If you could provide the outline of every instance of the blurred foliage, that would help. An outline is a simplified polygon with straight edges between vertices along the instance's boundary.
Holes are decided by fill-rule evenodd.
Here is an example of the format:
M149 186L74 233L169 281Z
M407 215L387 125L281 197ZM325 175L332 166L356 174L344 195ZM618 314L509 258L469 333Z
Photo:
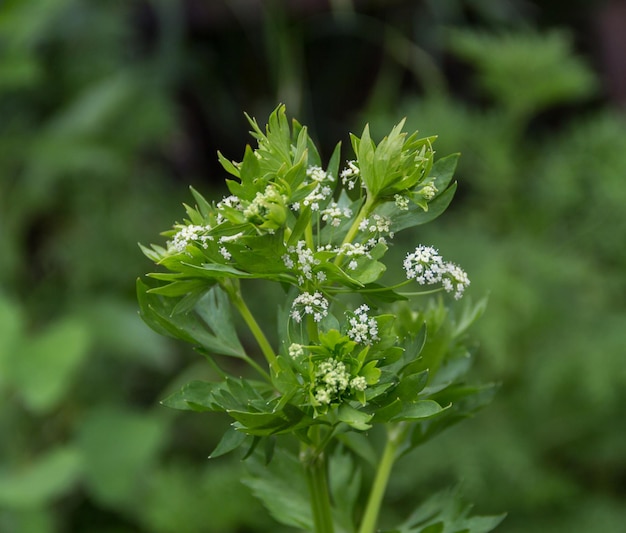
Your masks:
M410 2L334 2L336 11L253 2L126 2L62 0L3 1L0 10L0 435L0 531L9 533L106 532L210 532L279 531L240 482L240 464L206 458L222 430L160 407L157 402L185 381L211 372L149 331L137 318L133 282L147 265L136 245L172 222L191 182L206 190L217 167L216 149L234 157L246 135L242 111L262 117L281 100L320 136L320 144L333 143L349 124L356 131L370 120L374 135L407 114L407 126L425 135L438 132L437 150L443 154L461 150L457 199L439 225L419 237L451 251L471 275L473 295L490 294L490 304L481 323L478 375L503 382L495 403L473 422L444 434L433 449L410 455L396 472L389 500L403 518L405 487L418 481L424 494L458 481L481 513L510 513L498 531L620 531L626 518L623 504L626 455L624 346L626 241L626 122L602 101L595 75L571 48L586 36L525 29L540 4L549 14L587 20L591 5L529 2L485 0ZM269 301L264 294L251 304L263 309Z
M502 380L502 388L492 408L477 421L447 434L438 446L420 455L418 471L426 485L460 477L480 508L509 510L509 516L498 531L618 531L626 515L621 507L626 469L626 427L618 422L625 395L626 374L623 368L626 308L625 258L626 222L622 211L626 196L624 144L626 140L626 121L610 109L591 110L555 127L541 111L594 96L594 75L559 34L488 34L467 30L451 32L450 49L467 61L475 74L472 79L483 98L480 106L448 97L406 98L399 111L423 134L440 133L438 147L444 152L454 146L462 152L459 167L461 204L444 217L442 230L428 236L443 249L455 249L473 277L473 291L490 291L489 309L481 327L482 366L476 372ZM511 72L527 72L516 82ZM377 117L386 126L392 117ZM519 56L526 58L518 70ZM413 475L408 465L402 472Z

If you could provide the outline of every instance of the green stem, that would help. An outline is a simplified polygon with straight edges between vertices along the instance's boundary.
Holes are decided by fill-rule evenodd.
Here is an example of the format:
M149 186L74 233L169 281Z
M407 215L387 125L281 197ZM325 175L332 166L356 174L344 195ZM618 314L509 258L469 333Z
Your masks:
M278 365L276 356L269 342L247 305L243 299L239 286L232 283L227 285L224 281L223 285L230 296L233 304L243 318L258 344L269 365L273 370L278 371ZM252 365L258 370L260 369L256 363Z
M326 469L325 453L316 453L316 449L310 448L303 452L302 460L305 469L310 496L310 500L314 526L314 533L333 533L334 529Z
M359 226L363 219L367 218L375 206L376 200L374 197L367 196L365 203L357 215L352 225L343 240L342 245L352 242L359 230ZM343 254L339 254L336 258L334 262L335 265L339 265L343 257Z
M375 533L379 514L384 495L389 479L391 471L397 457L397 452L404 436L404 426L401 422L400 424L389 427L386 445L383 452L376 474L369 496L364 515L358 533Z

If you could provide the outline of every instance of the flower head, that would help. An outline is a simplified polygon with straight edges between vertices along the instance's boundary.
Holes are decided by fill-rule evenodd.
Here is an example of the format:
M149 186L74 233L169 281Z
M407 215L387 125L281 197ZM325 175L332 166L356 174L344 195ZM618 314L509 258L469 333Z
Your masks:
M443 287L448 292L454 292L454 298L459 299L461 298L465 289L470 283L467 273L458 266L452 263L446 263L445 267L445 271L443 275Z
M168 252L179 253L184 252L189 244L196 243L200 244L205 250L208 246L208 241L214 240L213 236L206 234L211 230L211 226L190 225L186 225L181 227L168 244Z
M416 248L414 252L407 254L403 264L406 273L407 279L414 279L421 285L441 283L446 292L454 292L454 296L457 300L461 298L465 289L470 283L470 281L465 271L453 263L443 261L437 250L428 246L421 245Z
M412 252L407 254L403 263L407 279L415 279L420 285L432 284L440 282L444 271L444 261L435 248L428 246L420 245Z
M347 333L351 339L360 344L370 345L379 340L378 331L378 324L375 318L368 316L369 307L367 305L363 304L355 310L353 315L349 319L350 328Z
M295 299L292 305L291 317L297 322L300 323L305 315L311 315L316 322L320 322L328 313L328 309L329 303L319 291L312 294L304 292Z

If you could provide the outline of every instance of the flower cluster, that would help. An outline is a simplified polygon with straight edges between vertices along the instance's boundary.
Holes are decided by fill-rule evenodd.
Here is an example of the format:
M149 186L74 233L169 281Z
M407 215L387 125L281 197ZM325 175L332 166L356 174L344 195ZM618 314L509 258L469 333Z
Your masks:
M298 359L304 356L304 347L300 344L296 343L292 343L288 348L288 352L289 356L293 359Z
M354 188L356 181L360 175L360 170L356 163L357 162L353 160L347 161L347 167L343 169L340 175L342 180L342 184L349 190L355 189Z
M255 198L244 208L243 213L247 220L258 226L263 226L271 231L276 229L284 223L286 218L286 214L284 206L286 201L286 197L280 193L277 187L272 184L267 186L264 192L257 192Z
M205 249L208 247L208 241L214 240L213 236L206 234L211 230L210 226L191 225L181 226L177 233L173 236L172 240L168 242L168 251L171 253L180 253L184 252L189 244L198 243Z
M429 246L420 245L412 252L408 253L404 260L403 265L406 273L407 279L414 279L421 285L426 285L440 283L447 292L454 292L454 296L457 300L461 298L465 289L470 283L468 276L462 269L453 263L445 262L436 249Z
M378 324L375 318L368 316L369 307L365 304L363 304L355 310L348 320L350 327L347 333L350 338L351 339L359 344L370 345L379 340L378 331Z
M336 400L344 393L354 391L363 391L367 387L367 383L364 377L358 376L352 378L345 364L337 359L332 358L320 362L315 371L314 398L318 403L327 405Z
M292 303L291 318L297 322L301 322L304 316L308 315L312 316L315 322L320 322L328 313L329 302L323 296L319 291L312 294L305 292L295 298L294 302Z
M305 280L313 280L314 276L313 271L314 267L320 264L320 260L314 257L314 253L307 245L305 241L301 240L294 246L289 246L286 253L282 255L282 261L286 268L297 271L298 275L298 282L301 286ZM324 281L325 275L323 271L318 271L315 276L318 281Z
M320 211L320 202L322 202L329 198L332 194L333 190L328 184L334 182L334 177L318 166L311 166L307 168L306 174L308 178L310 178L315 185L311 192L301 202L294 202L291 206L294 211L299 211L301 206L310 207L312 211Z
M336 202L332 202L327 208L321 211L322 216L322 220L327 223L334 227L337 227L341 224L342 218L348 218L352 217L352 210L347 207L341 208Z
M367 232L380 235L387 235L393 239L395 233L391 231L391 220L387 217L378 214L374 214L369 218L364 218L359 225L359 230L363 232Z

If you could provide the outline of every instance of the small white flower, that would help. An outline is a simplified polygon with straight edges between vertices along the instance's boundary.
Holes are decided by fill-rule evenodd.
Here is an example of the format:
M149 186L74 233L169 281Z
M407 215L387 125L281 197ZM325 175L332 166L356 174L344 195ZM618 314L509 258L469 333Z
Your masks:
M355 310L353 315L349 319L350 328L347 333L350 338L359 344L370 345L379 340L378 331L378 324L375 318L368 316L369 307L365 304L363 304Z
M403 263L407 279L415 279L420 285L439 283L442 279L442 275L444 271L444 262L437 250L432 247L421 245L416 248L414 252L408 253Z
M325 181L334 181L333 176L325 171L319 166L309 166L306 171L306 175L314 181L321 183Z
M340 208L336 202L332 202L327 208L321 211L322 216L322 220L328 223L334 227L338 227L340 225L342 218L348 218L352 216L352 211L348 208Z
M364 391L367 387L367 382L364 376L357 376L350 381L350 388L357 391Z
M443 275L443 287L448 292L454 292L454 298L459 300L462 296L466 287L470 285L470 281L465 271L453 263L446 263L445 267L445 271Z
M194 242L198 242L204 248L208 247L207 241L215 240L213 236L207 234L207 232L211 230L211 226L189 225L181 227L168 244L168 252L180 253L185 252L188 245Z
M422 187L419 192L425 200L429 201L432 200L438 191L438 190L433 183L429 183Z
M299 278L311 280L313 279L313 268L320 264L320 259L315 259L313 251L309 248L304 240L299 240L295 246L291 246L287 249L287 253L282 256L283 262L287 268L298 271Z
M292 343L289 347L288 350L289 356L294 359L296 359L301 358L304 354L304 349L302 345L296 343Z
M394 197L396 208L397 206L399 210L408 210L409 208L409 199L405 196L399 194L395 194Z
M291 317L297 322L300 323L305 315L311 315L316 322L320 322L328 313L329 303L319 291L312 294L305 292L299 295L294 301L292 305Z
M340 175L343 185L349 190L355 189L354 188L356 181L360 174L360 168L356 165L356 161L352 160L347 161L347 167L343 169Z
M227 247L222 246L219 250L220 253L227 261L231 259L232 257L231 253L225 248Z
M414 279L421 285L440 283L447 292L454 292L454 296L457 300L461 298L465 289L470 283L468 276L461 268L454 264L449 262L444 262L437 250L431 247L421 245L416 248L414 252L407 254L403 264L408 279Z

